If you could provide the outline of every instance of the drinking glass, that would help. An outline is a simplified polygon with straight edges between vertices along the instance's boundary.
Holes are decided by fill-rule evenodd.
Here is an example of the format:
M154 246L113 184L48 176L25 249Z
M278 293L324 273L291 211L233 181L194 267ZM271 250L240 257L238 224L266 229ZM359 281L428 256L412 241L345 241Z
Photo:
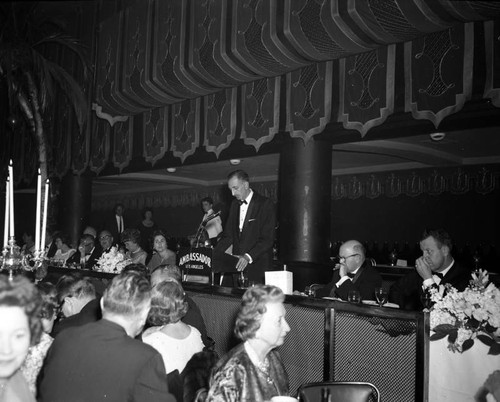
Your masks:
M355 290L350 290L348 293L348 301L352 303L359 304L361 301L361 297L359 291Z
M433 303L431 299L431 293L426 290L425 290L421 293L420 298L421 302L424 308L425 309L429 309L431 308Z
M243 288L248 288L249 284L249 280L242 271L241 271L240 275L237 280L238 284L238 287Z
M377 301L379 305L379 307L382 307L388 300L388 291L382 287L379 287L375 289L375 296Z

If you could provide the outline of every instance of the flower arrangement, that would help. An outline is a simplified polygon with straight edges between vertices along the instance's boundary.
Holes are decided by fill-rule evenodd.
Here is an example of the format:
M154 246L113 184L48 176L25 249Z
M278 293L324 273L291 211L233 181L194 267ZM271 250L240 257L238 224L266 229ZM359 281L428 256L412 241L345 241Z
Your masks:
M478 270L472 274L472 278L468 287L464 291L459 292L448 284L440 290L432 289L431 299L435 303L430 312L430 321L431 329L435 332L430 336L431 341L448 337L448 350L461 353L471 348L476 338L490 347L488 354L500 355L500 290L492 283L488 284L489 280L487 271Z
M114 246L107 252L103 253L101 257L96 262L95 270L100 272L115 273L120 273L123 268L129 264L133 261L129 259Z

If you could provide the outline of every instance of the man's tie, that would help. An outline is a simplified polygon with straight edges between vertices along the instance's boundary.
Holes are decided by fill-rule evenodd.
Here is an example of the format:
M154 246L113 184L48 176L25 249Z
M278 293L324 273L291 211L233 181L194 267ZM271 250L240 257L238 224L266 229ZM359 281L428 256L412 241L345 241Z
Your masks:
M438 272L433 272L433 276L434 275L440 278L441 279L445 278L444 277L444 275L442 273Z
M247 201L245 200L238 200L240 206L244 204L247 204Z

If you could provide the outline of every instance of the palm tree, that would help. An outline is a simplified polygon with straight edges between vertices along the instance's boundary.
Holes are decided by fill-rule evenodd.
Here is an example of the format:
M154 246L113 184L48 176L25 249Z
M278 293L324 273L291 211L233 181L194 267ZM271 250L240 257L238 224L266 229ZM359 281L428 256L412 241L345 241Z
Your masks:
M85 56L83 47L78 40L66 34L56 20L44 17L40 11L37 2L11 2L0 4L0 80L3 80L8 92L9 107L12 115L18 113L23 117L28 128L35 138L38 146L38 157L43 183L49 175L47 161L47 140L44 128L44 121L52 112L58 89L63 91L70 103L74 112L81 132L85 129L86 122L89 111L85 95L77 81L61 66L45 57L43 51L50 46L55 46L73 51L82 63L85 81L89 72L89 66Z

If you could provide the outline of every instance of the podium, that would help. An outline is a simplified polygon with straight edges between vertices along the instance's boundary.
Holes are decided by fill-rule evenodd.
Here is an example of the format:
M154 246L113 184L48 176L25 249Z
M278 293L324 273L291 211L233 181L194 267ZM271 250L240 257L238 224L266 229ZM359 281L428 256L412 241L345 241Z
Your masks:
M190 282L207 283L213 284L212 271L212 248L206 247L188 247L186 248L182 248L179 252L179 268L181 269L184 281Z

